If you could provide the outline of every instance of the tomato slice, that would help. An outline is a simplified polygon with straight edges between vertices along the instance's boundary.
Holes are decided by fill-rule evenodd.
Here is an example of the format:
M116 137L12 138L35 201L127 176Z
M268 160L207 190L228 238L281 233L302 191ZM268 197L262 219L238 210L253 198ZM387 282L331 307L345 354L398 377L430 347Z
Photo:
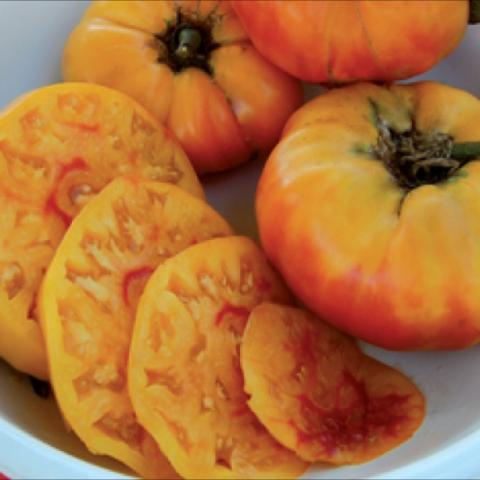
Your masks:
M138 423L128 396L126 375L128 354L136 306L144 285L153 269L171 256L198 241L231 234L231 229L223 219L205 203L173 185L127 178L117 178L88 203L74 221L60 244L44 279L39 297L39 312L46 343L52 384L60 408L69 424L92 452L110 455L122 461L143 476L157 478L171 478L173 472L151 438Z
M240 343L249 313L255 306L266 300L289 302L289 295L259 249L251 240L241 237L210 240L187 249L159 267L148 282L138 307L129 360L129 389L133 405L140 421L154 437L179 474L187 478L281 478L298 476L305 470L306 464L276 442L248 408L239 358ZM256 288L259 283L264 289Z
M97 85L65 83L41 88L21 98L0 115L0 355L18 369L47 380L48 374L44 347L36 315L35 298L42 277L66 229L82 207L112 179L122 174L133 174L152 180L174 183L199 197L203 197L201 186L185 155L170 135L156 120L134 101L121 93Z
M424 397L412 381L398 371L363 354L354 340L324 323L307 312L299 309L265 302L253 310L249 318L241 348L241 363L245 378L246 391L251 395L249 405L261 421L278 441L307 461L322 461L337 464L352 464L366 462L394 448L409 438L422 423L425 413Z

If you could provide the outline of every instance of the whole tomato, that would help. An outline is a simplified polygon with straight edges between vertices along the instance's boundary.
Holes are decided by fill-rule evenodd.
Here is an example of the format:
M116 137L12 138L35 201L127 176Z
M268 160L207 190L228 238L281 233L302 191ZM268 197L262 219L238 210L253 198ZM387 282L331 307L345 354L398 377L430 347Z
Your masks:
M136 99L175 133L197 171L201 173L224 170L246 161L257 151L269 151L275 144L287 119L302 101L300 84L263 58L251 44L227 1L170 1L96 1L87 10L81 22L72 33L65 47L63 63L63 73L66 80L98 83L121 90Z
M454 49L461 39L467 26L469 7L467 0L396 0L324 1L308 0L304 1L272 0L242 1L233 1L233 7L255 46L269 60L291 74L306 81L324 83L343 83L361 80L379 80L388 81L410 77L428 70Z
M419 84L382 87L365 83L333 90L306 104L288 121L283 138L268 160L260 181L257 197L257 214L262 243L269 257L282 273L295 294L319 316L355 336L385 348L396 349L452 349L470 346L480 341L480 142L480 101L468 93L441 84L428 82Z

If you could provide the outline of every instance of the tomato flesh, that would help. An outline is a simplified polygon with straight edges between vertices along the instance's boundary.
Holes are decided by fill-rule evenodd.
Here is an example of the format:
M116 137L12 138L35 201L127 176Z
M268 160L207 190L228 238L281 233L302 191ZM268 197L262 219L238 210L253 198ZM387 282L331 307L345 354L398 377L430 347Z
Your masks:
M424 417L424 398L413 382L399 372L363 354L354 341L305 311L295 308L265 303L255 308L250 315L241 348L241 363L245 377L246 391L252 396L248 404L262 422L280 443L293 450L303 459L314 462L321 461L337 464L350 464L366 462L397 446L409 438L420 425Z

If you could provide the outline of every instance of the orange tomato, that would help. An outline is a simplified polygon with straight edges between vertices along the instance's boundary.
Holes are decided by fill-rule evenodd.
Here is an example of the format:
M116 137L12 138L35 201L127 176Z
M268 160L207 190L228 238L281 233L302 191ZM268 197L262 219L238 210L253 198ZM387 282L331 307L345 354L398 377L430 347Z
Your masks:
M292 290L321 318L356 336L385 348L408 349L461 348L477 343L480 337L480 144L480 101L470 94L441 84L427 83L382 87L371 84L359 84L330 91L307 104L290 119L283 138L269 158L259 184L256 207L261 239L268 256L283 274Z
M245 378L245 391L251 395L249 405L261 421L280 443L292 450L305 460L313 462L323 461L339 465L362 463L373 459L405 442L419 427L425 415L424 397L412 382L400 372L363 354L354 341L307 312L299 309L265 302L251 312L241 345L241 363Z
M388 81L405 78L424 72L451 52L461 40L467 25L469 4L467 0L363 0L348 1L340 0L318 1L259 0L251 1L235 0L233 7L255 46L264 56L284 70L303 80L313 82L343 83L361 80L379 80Z
M65 79L98 83L121 90L139 101L174 132L199 173L223 170L245 162L255 151L268 151L274 146L289 115L300 105L302 98L299 83L264 59L250 43L228 2L207 0L197 1L185 0L169 1L101 1L93 3L71 35L65 48L63 70Z

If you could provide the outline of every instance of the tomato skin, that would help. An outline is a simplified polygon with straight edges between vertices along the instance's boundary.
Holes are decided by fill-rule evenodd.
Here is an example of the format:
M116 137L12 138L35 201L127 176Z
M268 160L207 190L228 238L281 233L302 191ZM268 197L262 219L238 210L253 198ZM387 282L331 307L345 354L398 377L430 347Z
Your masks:
M69 38L64 51L63 72L65 79L103 84L120 90L134 98L175 133L198 173L221 171L245 162L256 152L267 152L274 146L288 117L303 102L300 83L264 59L252 46L228 2L202 0L201 2L183 1L150 1L130 2L102 1L93 3ZM210 33L213 44L203 69L195 65L177 71L171 63L163 39L170 25L180 25L179 14L188 23L203 25Z
M247 1L237 0L232 2L234 9L255 46L262 54L276 65L303 81L327 83L343 83L364 80L377 80L390 81L409 77L426 71L452 51L460 41L467 26L468 14L468 1L393 1L365 0L349 2L335 0L326 2L312 0L300 1L279 0Z
M447 181L419 186L408 191L399 186L382 162L369 153L378 140L377 128L372 121L372 100L376 103L390 124L403 131L411 127L413 118L418 129L426 133L441 131L453 136L456 142L472 142L480 138L480 102L468 93L440 84L427 82L412 85L383 88L367 83L335 90L320 96L300 109L288 122L282 141L271 154L261 178L257 195L257 216L262 244L269 257L281 272L294 293L321 318L357 337L382 347L399 350L422 349L453 349L467 347L480 341L480 271L478 185L480 181L479 161L470 161Z

